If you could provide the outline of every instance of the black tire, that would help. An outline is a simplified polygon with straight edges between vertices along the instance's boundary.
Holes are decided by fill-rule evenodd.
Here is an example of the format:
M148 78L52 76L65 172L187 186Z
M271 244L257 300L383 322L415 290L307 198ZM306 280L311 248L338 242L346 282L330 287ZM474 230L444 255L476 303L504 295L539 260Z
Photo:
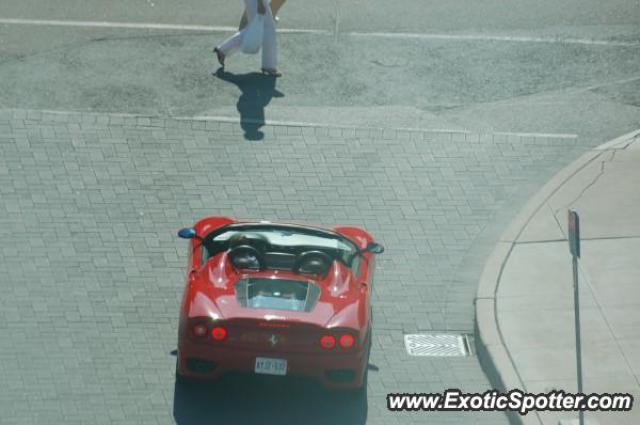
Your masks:
M334 396L338 402L339 401L349 403L360 403L367 399L367 390L368 374L368 370L367 370L363 379L363 383L361 387L349 389L344 389L334 390Z
M196 382L196 380L192 378L186 377L180 374L178 370L178 361L176 358L175 373L175 384L180 386L187 387L193 386Z

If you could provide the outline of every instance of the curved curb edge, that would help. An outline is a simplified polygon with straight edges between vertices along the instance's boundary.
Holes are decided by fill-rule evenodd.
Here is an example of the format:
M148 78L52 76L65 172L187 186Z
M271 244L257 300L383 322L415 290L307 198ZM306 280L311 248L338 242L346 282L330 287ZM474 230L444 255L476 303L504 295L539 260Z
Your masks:
M513 389L525 389L524 383L505 344L497 319L497 302L496 297L502 273L517 240L529 222L546 201L577 173L608 150L624 149L636 139L640 137L640 129L621 136L588 151L557 173L534 195L529 200L507 227L487 260L480 278L475 303L475 321L476 349L481 366L493 387L503 392ZM542 421L537 411L524 416L509 410L508 415L511 424L532 425L543 425Z

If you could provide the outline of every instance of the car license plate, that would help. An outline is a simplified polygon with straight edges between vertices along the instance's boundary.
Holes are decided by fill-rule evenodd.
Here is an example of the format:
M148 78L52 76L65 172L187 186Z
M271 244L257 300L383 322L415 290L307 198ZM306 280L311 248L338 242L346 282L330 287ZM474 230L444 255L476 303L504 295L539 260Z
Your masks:
M259 374L282 375L286 375L287 369L287 360L283 359L257 357L255 363L255 373Z

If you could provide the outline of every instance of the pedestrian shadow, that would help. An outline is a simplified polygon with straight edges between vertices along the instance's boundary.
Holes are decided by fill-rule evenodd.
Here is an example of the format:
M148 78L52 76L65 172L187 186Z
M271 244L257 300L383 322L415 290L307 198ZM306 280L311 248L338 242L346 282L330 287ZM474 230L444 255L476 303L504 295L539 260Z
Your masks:
M271 379L264 377L231 375L212 382L183 384L175 383L173 414L177 425L254 425L258 424L267 425L365 425L367 417L367 401L366 392L357 396L336 392L329 392L312 382L302 379L275 377Z
M240 115L240 125L244 132L245 139L250 140L262 140L265 134L259 129L265 125L265 109L273 97L284 97L284 94L276 89L276 78L272 76L268 76L255 72L244 74L234 74L226 71L221 67L216 71L214 75L221 80L234 84L240 89L242 93L238 100L237 109Z

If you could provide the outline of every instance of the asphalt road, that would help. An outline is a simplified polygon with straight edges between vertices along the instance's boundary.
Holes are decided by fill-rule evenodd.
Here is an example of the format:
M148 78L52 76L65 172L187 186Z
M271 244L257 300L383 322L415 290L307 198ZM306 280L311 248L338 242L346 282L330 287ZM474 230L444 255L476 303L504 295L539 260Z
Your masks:
M634 128L638 120L639 91L640 7L637 1L568 1L558 2L494 1L427 2L414 0L398 2L335 2L325 5L310 1L290 1L282 10L280 28L326 31L322 34L280 34L280 65L287 77L277 82L281 97L270 99L266 119L349 125L569 133L600 140ZM228 34L224 32L206 32L5 24L0 26L0 105L40 109L127 112L181 116L199 115L236 117L241 87L220 82L212 75L218 67L210 48ZM242 9L241 2L126 2L116 3L59 1L42 5L34 1L8 1L0 13L4 19L72 20L191 25L234 26ZM238 75L257 70L259 59L250 55L230 57L228 70Z
M289 0L281 14L291 28L334 29L337 20L341 31L391 31L400 32L532 30L537 32L568 31L571 27L589 29L592 36L603 37L602 29L616 26L621 33L627 25L629 31L636 27L640 13L637 2L626 0L612 0L605 2L594 0L541 0L534 3L524 0L458 0L454 2L444 2L432 0L404 0L392 3L380 0L335 0L322 3L305 0ZM159 1L143 0L132 2L125 0L115 0L107 4L96 0L59 0L43 4L37 0L5 1L2 12L3 17L46 19L62 19L221 25L235 25L242 10L242 1L230 2L226 0Z
M193 25L234 26L241 11L241 2L69 1L46 2L6 0L0 7L0 109L96 112L88 115L9 112L0 117L0 214L3 241L0 275L9 277L0 305L0 378L0 406L8 423L270 423L425 423L424 415L387 413L383 400L387 392L440 391L453 385L477 392L490 386L474 357L441 361L409 358L402 347L402 332L437 330L473 332L473 296L483 262L501 231L533 190L583 150L640 126L640 4L636 1L455 1L341 1L329 3L289 0L281 15L280 29L316 31L280 33L280 65L286 76L276 81L255 76L257 57L231 56L226 74L218 71L211 46L229 33L188 27ZM194 392L174 391L172 373L178 298L185 255L172 232L199 217L212 212L256 218L363 224L387 245L375 291L377 334L372 357L369 399L344 403L303 382L231 381ZM429 423L505 424L501 414L429 414ZM175 29L94 27L91 22L157 23L186 26ZM209 116L213 121L148 120L123 117L121 113L169 117ZM288 125L261 126L262 119L315 124L310 135ZM442 129L437 133L395 133L394 128ZM493 131L528 133L492 136ZM21 260L36 257L36 268ZM86 21L86 25L70 26L67 21Z

